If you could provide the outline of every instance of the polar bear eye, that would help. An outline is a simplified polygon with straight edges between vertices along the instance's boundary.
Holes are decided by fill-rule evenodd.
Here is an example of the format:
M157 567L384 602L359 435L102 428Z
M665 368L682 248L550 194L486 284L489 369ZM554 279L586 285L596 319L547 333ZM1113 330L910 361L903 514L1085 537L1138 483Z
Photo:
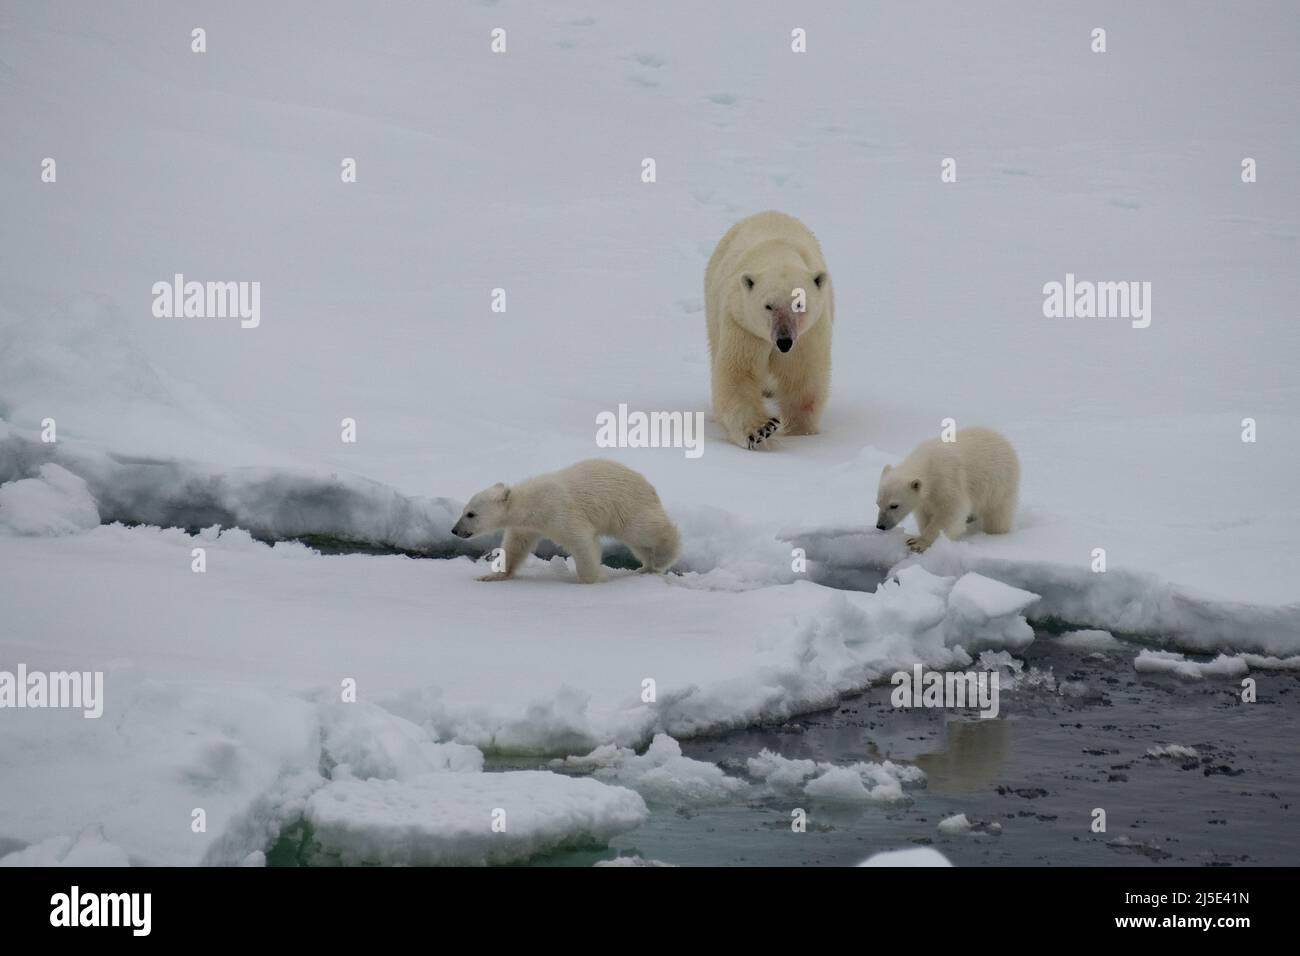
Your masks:
M765 306L765 309L772 312L773 306L769 304Z
M896 510L899 506L899 505L895 503L896 504L891 504L889 507L890 510Z
M473 512L468 512L466 516L468 518L474 518L477 514Z

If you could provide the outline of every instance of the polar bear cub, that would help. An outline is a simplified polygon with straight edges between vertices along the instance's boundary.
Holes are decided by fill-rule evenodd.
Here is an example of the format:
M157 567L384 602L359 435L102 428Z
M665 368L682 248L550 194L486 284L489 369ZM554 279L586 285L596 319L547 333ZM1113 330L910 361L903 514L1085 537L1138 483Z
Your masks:
M734 225L720 240L708 264L705 279L705 306L711 365L713 412L731 442L751 450L763 447L775 434L816 434L829 395L833 301L831 281L816 237L796 218L770 210L749 217ZM777 416L769 415L763 397L774 397L780 410Z
M544 537L572 554L580 583L594 583L606 579L601 568L601 535L619 538L642 563L641 571L664 573L677 559L680 543L679 532L664 510L653 486L639 473L609 459L585 460L558 471L529 478L511 487L499 483L471 497L451 532L463 538L503 529L504 570L478 578L482 581L499 581L511 578Z
M989 428L975 427L958 430L950 443L937 438L921 443L897 468L885 465L880 477L877 496L878 514L876 528L889 531L915 510L920 531L918 536L907 538L908 547L919 553L931 546L941 531L954 541L977 522L986 533L999 534L1010 531L1017 499L1020 468L1015 450L1006 438Z

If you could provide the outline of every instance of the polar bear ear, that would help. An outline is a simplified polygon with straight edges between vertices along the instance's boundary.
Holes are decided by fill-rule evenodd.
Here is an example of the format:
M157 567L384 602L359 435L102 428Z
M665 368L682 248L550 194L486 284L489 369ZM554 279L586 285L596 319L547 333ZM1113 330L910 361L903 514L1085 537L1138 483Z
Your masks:
M823 285L826 279L826 272L823 271L816 274L813 279L814 284L820 289Z
M914 491L920 491L922 483L920 479L916 479L911 482L911 489Z
M754 279L748 274L742 274L741 278L742 282L747 290L752 290L755 284Z
M494 499L498 501L504 501L508 498L510 489L503 483L498 483L491 488Z
M885 464L882 469L881 476L882 479L889 474L893 467L889 464Z

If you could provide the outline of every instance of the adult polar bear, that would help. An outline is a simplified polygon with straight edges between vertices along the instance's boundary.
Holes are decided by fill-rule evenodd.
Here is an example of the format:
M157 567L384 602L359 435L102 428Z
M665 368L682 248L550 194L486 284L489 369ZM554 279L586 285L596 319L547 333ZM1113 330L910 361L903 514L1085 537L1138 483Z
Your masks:
M815 434L828 397L834 295L819 244L811 231L795 218L774 210L752 215L733 226L718 243L705 272L705 304L711 364L714 418L723 426L730 441L744 448L759 449L777 434ZM776 418L768 414L763 397L775 397L780 412Z

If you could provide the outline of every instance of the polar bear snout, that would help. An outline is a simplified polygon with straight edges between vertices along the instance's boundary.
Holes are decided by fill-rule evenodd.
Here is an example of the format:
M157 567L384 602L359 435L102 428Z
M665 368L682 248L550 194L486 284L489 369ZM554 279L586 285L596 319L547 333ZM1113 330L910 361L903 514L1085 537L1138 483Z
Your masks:
M771 339L781 353L788 353L793 346L797 335L797 324L784 308L773 309L773 314L771 322Z
M465 539L469 538L473 535L471 532L462 528L459 522L450 530L452 534Z

